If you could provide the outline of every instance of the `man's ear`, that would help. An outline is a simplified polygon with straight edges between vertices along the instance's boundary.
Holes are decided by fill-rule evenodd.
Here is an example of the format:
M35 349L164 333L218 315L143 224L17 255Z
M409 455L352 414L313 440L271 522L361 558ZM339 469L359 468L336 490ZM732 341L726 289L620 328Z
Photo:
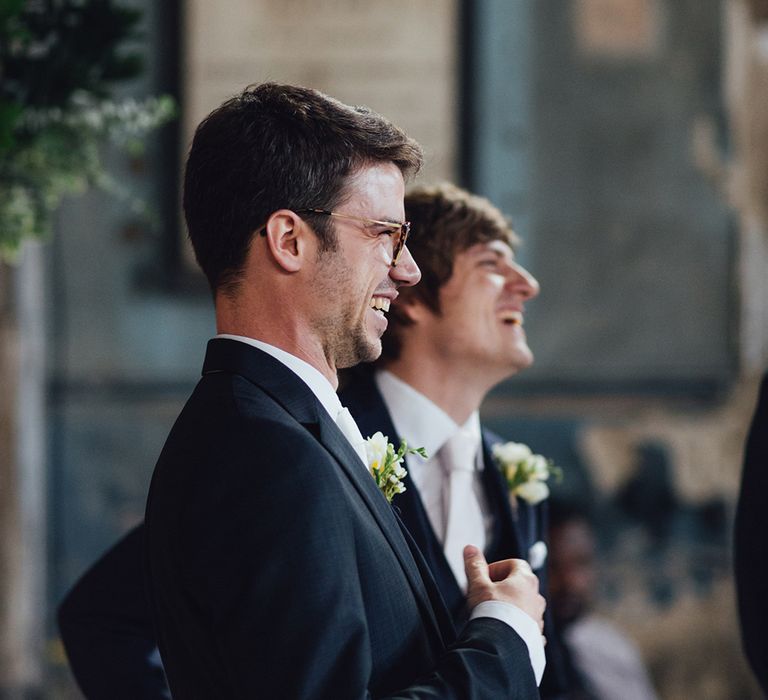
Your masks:
M269 217L261 235L266 238L266 246L276 265L288 272L296 272L301 269L306 260L310 245L308 238L310 230L303 220L293 211L286 209L274 211Z

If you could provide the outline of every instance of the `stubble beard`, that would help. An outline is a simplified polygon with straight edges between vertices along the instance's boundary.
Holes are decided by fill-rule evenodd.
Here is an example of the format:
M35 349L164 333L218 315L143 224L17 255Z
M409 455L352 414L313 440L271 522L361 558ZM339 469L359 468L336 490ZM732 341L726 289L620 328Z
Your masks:
M336 358L336 367L340 369L354 366L360 363L371 362L379 357L381 353L381 343L377 341L372 343L365 332L362 322L354 324L349 334L342 334L335 344ZM346 319L351 323L351 315Z
M314 330L323 341L324 352L329 362L338 369L351 367L363 362L370 362L378 358L381 353L381 343L378 338L372 341L366 330L365 312L359 317L359 301L363 291L351 287L350 280L354 279L354 272L337 251L333 253L320 253L322 263L318 268L318 273L314 286L321 298L342 300L339 306L335 305L331 313L321 315L314 325Z

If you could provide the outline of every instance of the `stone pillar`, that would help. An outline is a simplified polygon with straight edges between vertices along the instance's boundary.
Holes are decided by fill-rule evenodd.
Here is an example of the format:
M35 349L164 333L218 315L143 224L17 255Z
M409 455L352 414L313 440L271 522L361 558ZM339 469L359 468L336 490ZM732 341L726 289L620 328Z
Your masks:
M17 547L19 524L16 495L17 490L15 450L16 422L16 404L18 365L18 342L13 299L13 287L14 269L4 263L0 263L0 695L13 685L20 662L16 641L17 633L13 608L14 585L18 578L19 561Z
M27 245L17 268L0 262L0 635L0 697L9 699L27 697L40 691L44 679L46 550L45 545L45 447L47 443L44 418L45 384L43 299L44 295L42 249L38 244Z
M768 0L730 0L725 7L726 65L725 70L726 102L729 114L733 144L730 178L730 199L738 213L740 228L740 242L738 275L741 298L740 349L742 373L747 376L759 375L768 362L768 283L765 272L768 267L768 111L764 106L768 100Z

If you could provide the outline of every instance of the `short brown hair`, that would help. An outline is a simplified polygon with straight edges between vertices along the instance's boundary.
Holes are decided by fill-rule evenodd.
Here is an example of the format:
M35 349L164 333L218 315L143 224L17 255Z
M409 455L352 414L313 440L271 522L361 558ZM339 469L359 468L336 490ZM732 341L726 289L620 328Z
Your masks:
M236 287L254 232L264 225L271 214L278 209L334 209L344 195L349 176L364 165L385 162L395 163L405 178L418 171L422 163L422 148L391 122L365 107L349 106L313 89L272 83L250 86L215 110L197 127L186 166L184 189L184 208L189 234L197 260L207 277L212 290L230 290ZM313 217L312 224L323 248L334 248L335 240L332 224L325 218Z
M438 290L452 277L454 256L476 244L500 239L515 248L519 241L508 220L489 200L448 183L434 186L413 188L405 197L406 218L411 222L411 235L408 240L408 246L422 273L422 280L415 286L401 288L399 297L390 310L388 329L382 338L382 364L399 357L402 341L402 328L413 323L398 306L399 301L418 300L437 314L441 313Z

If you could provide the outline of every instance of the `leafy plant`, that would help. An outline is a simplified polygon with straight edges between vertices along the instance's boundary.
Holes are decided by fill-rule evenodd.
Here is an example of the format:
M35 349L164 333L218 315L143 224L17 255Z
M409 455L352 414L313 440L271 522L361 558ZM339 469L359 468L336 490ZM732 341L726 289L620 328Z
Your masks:
M49 234L52 215L66 194L83 192L90 185L110 186L101 161L101 147L107 139L133 151L141 147L141 136L174 116L174 101L166 96L140 100L114 100L111 96L115 84L137 76L144 66L137 49L139 12L108 0L0 0L0 257L12 258L24 237Z

